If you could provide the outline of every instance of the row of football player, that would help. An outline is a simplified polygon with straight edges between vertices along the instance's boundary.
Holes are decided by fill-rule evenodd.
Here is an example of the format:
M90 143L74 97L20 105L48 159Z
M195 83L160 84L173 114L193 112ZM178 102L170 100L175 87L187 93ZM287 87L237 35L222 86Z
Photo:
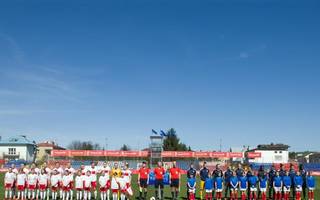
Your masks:
M129 170L128 165L125 165L124 169L120 169L118 163L114 163L113 169L106 163L99 171L93 162L87 170L83 165L80 170L75 170L69 165L63 169L58 162L56 166L52 169L44 165L39 169L34 165L31 166L30 170L23 166L18 170L15 168L11 167L5 175L5 199L10 198L17 197L17 199L26 199L27 197L30 199L49 199L49 195L51 192L52 199L57 199L59 194L60 199L68 200L73 198L73 191L75 188L77 199L91 199L91 194L97 200L97 178L99 183L100 196L102 200L109 199L111 188L113 199L117 200L119 193L122 199L133 194L130 184L131 184L131 170ZM98 180L97 175L98 173L101 175Z
M211 198L210 193L215 188L217 200L222 198L222 190L225 189L225 196L227 196L227 192L230 192L231 199L238 197L238 190L241 190L241 199L247 199L246 195L251 199L256 199L256 197L261 195L262 199L268 198L266 192L269 188L269 197L272 191L274 194L273 199L289 199L289 195L291 191L295 199L301 199L301 192L304 187L308 188L309 199L314 199L315 178L300 167L300 171L293 171L293 164L287 172L282 165L279 171L275 170L274 165L268 173L266 173L262 166L257 172L252 172L249 168L243 169L241 164L239 164L237 169L233 170L231 166L223 173L223 172L218 164L215 170L211 173L204 162L199 174L194 170L192 164L187 172L188 182L195 183L195 178L198 174L200 177L200 198L202 199L202 194L205 190L207 197ZM256 195L257 191L260 195Z

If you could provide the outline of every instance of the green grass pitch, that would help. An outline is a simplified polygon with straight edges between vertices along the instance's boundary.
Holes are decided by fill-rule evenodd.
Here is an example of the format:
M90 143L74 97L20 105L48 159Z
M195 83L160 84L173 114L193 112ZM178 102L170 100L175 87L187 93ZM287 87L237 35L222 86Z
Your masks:
M133 175L132 180L132 185L134 193L134 197L131 199L134 199L139 196L139 190L137 184L137 175ZM182 178L180 194L180 199L186 198L186 186L185 188L186 182L186 178L184 175ZM2 172L0 175L1 180L0 185L0 198L1 200L4 199L4 184L3 186L4 180L4 175ZM320 183L320 177L317 177L317 182L316 184L317 188L315 192L315 199L320 199L320 189L319 191ZM169 199L171 198L170 187L166 186L164 190L165 194L165 199ZM148 199L153 196L154 196L154 187L150 186L149 185L148 192ZM197 190L197 198L199 195L199 190ZM199 182L197 185L199 186Z

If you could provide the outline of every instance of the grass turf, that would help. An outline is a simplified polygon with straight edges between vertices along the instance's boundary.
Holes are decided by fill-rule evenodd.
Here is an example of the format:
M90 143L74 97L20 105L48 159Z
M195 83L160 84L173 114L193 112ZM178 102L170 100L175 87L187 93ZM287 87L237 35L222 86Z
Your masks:
M137 183L137 175L133 175L132 180L132 188L134 192L134 197L131 199L134 199L138 197L139 195L139 189ZM184 175L181 180L181 184L180 197L182 199L186 199L186 186L185 188L186 182L186 178ZM0 175L0 179L2 180L0 183L0 198L1 200L4 199L4 175L2 172ZM315 199L320 199L320 188L319 190L320 182L320 177L316 177L317 181L316 186L318 186L318 188L316 188L315 195ZM165 199L171 199L171 196L170 187L166 185L164 191ZM148 189L148 199L153 196L155 195L154 188L153 186L149 186ZM199 197L199 189L197 189L197 197ZM198 186L201 184L197 183L197 187Z

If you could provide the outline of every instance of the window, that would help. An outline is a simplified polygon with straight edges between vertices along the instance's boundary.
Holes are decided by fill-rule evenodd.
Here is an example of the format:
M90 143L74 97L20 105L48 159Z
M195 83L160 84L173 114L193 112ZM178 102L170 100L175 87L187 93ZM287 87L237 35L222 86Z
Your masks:
M277 153L277 151L274 152Z
M16 148L8 148L8 154L11 155L16 155Z
M279 153L282 153L282 151L279 151Z

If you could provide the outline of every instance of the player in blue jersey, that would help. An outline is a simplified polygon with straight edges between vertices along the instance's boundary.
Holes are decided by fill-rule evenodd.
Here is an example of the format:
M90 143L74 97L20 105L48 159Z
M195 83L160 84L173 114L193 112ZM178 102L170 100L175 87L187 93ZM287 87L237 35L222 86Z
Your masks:
M262 173L259 177L259 192L260 190L262 200L266 200L267 196L266 192L267 190L267 184L268 178L265 172L263 175Z
M308 172L308 174L306 178L306 183L308 190L308 199L313 200L314 200L314 196L315 184L315 180L314 176L312 176L311 172Z
M274 195L274 199L276 200L280 200L282 199L281 195L282 197L282 185L283 187L282 179L279 175L279 173L277 170L276 175L273 180Z
M210 173L208 168L206 166L206 162L204 162L202 168L200 170L200 174L199 172L200 178L200 199L202 200L203 198L203 192L205 184L206 179L209 177L209 173Z
M216 199L219 200L223 199L222 198L223 184L223 180L224 182L222 175L222 171L221 171L217 173L217 175L214 180L215 188Z
M212 194L214 186L213 179L212 180L211 175L207 175L209 176L206 178L204 186L206 195L205 194L205 199L208 200L212 200Z
M269 188L268 192L269 194L269 198L275 197L274 196L275 192L274 194L273 184L274 178L276 174L276 170L274 165L272 165L270 171L268 173L268 179L269 185L268 189Z
M301 194L302 190L303 180L302 175L301 177L299 170L296 174L296 176L294 178L294 182L296 194L296 200L301 200Z
M254 172L253 175L248 178L248 180L250 187L250 196L249 194L250 200L256 199L255 200L257 199L257 187L258 181L257 172Z
M283 182L284 198L284 200L289 200L291 187L292 187L292 180L290 176L290 173L288 172L286 172L286 175L282 178Z
M187 181L187 185L188 199L191 200L195 200L196 188L196 179L194 175L195 174L189 174L189 177Z
M225 189L225 198L229 197L228 196L228 192L230 197L231 196L230 191L230 187L231 189L230 184L230 179L232 175L232 171L231 166L228 166L228 168L225 172L224 174L224 178L225 184L224 183Z
M231 198L229 199L234 200L238 198L238 194L237 191L238 185L239 183L238 178L235 171L234 173L233 171L232 176L230 179L230 184L231 194Z
M240 190L241 200L246 200L246 192L248 188L248 182L245 172L243 172L239 179L239 186Z

